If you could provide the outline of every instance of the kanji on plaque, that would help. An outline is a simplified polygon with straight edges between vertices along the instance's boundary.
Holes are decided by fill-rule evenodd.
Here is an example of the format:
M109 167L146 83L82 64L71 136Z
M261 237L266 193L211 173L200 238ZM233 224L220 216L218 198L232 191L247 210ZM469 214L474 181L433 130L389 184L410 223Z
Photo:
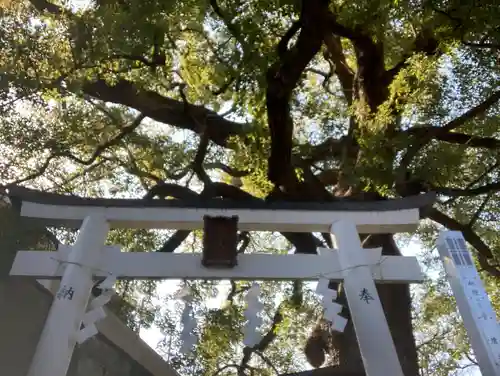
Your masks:
M56 296L58 298L56 299L60 299L73 300L74 290L72 287L69 287L69 288L65 285L61 287Z
M370 301L373 301L374 299L372 295L370 293L366 288L363 288L360 292L359 296L360 300L364 301L366 304L370 304Z

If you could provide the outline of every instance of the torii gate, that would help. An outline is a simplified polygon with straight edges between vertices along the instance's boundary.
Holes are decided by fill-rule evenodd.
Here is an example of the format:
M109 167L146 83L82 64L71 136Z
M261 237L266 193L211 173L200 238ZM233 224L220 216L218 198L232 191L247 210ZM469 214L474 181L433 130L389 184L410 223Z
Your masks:
M86 312L94 277L105 277L112 273L116 278L165 279L211 279L264 280L296 279L309 280L328 279L343 282L365 370L368 376L404 376L402 371L382 307L374 283L418 283L423 281L423 275L415 257L393 256L381 256L381 250L363 250L358 233L391 233L415 231L419 221L419 210L433 204L434 195L424 195L400 199L372 202L341 201L330 203L249 203L226 200L209 200L189 202L178 200L159 200L89 199L40 192L13 186L9 191L9 197L22 215L49 226L81 227L76 243L71 247L61 247L58 253L39 251L18 251L10 275L47 279L61 278L61 288L52 305L30 369L29 376L65 376L77 340L93 335L91 322L101 313L97 311ZM202 228L206 217L237 217L239 230L332 233L336 249L320 249L319 255L309 254L282 255L264 254L237 255L237 264L225 269L203 266L202 254L185 254L118 252L116 247L105 247L104 243L110 227L115 228L195 229Z

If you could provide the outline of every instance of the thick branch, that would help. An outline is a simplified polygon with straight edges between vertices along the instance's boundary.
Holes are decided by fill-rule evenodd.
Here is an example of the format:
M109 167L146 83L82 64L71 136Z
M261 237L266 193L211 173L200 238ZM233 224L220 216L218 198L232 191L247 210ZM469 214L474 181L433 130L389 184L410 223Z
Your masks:
M471 218L468 224L468 227L473 228L478 219L488 203L493 196L493 192L490 192L484 199L483 201Z
M496 192L500 191L500 182L495 182L478 187L474 188L464 189L455 188L437 187L432 187L432 190L439 194L440 194L452 197L461 196L474 196Z
M285 51L280 47L281 56L278 61L269 68L267 74L267 84L266 101L268 116L268 120L271 136L271 154L268 161L268 176L270 181L277 185L287 185L288 180L293 179L292 157L293 121L290 114L290 99L293 91L306 67L320 49L322 44L324 31L324 17L328 12L328 2L316 0L310 0L302 3L302 10L300 20L301 29L295 45ZM282 39L286 41L297 28L297 23L294 23Z
M238 247L237 252L239 254L244 253L248 247L250 243L251 238L250 237L250 233L246 231L243 231L238 234L238 243L240 243Z
M200 197L198 193L186 187L181 186L176 184L164 183L159 183L149 190L143 199L150 200L157 197L164 199L168 197L173 197L179 199L187 199L187 200Z
M297 19L291 26L284 35L279 42L277 48L278 54L280 58L286 58L286 54L288 51L288 45L290 41L293 37L300 29L301 25L301 21Z
M496 49L500 49L500 43L482 43L470 42L465 40L461 41L466 45L470 47L477 48Z
M182 243L188 237L191 232L192 231L186 230L177 230L163 245L161 248L156 251L157 252L168 252L166 253L174 252Z
M203 131L198 124L205 124L209 139L219 145L227 146L229 137L247 134L251 129L251 125L226 120L215 112L198 105L189 105L189 115L185 113L183 103L173 99L164 97L152 91L136 87L132 82L125 80L119 80L114 86L100 79L93 82L88 82L83 85L83 92L100 100L125 105L135 109L154 120L184 129L190 130L199 134ZM30 0L32 5L40 12L47 11L55 15L63 14L66 10L45 0ZM141 61L150 67L154 62L145 61L143 57L137 56L114 56L121 58L132 58ZM212 5L217 4L214 0Z
M424 137L430 134L433 139L455 144L465 145L469 147L485 148L490 149L500 149L500 140L492 137L481 137L460 133L446 131L441 127L424 127L412 128L404 132L410 135L416 135Z
M210 140L221 146L228 146L228 139L232 136L244 135L251 130L251 126L247 124L230 121L221 117L215 112L198 105L188 104L169 98L160 95L155 92L140 88L136 86L131 82L126 80L120 80L114 85L109 84L103 80L97 80L83 85L83 89L85 93L98 99L105 101L124 105L135 109L154 120L180 128L190 130L196 133L200 134L205 130ZM185 111L187 106L189 111Z
M475 117L484 113L500 100L500 90L491 94L489 97L479 104L470 109L460 116L451 121L443 127L442 126L443 131L441 132L453 130L463 125L467 122L471 120Z
M311 146L312 145L301 145L298 147L299 153L303 158L304 163L311 165L317 162L334 159L340 160L342 159L344 150L347 150L348 154L351 158L356 158L359 147L353 140L344 136L339 139L329 137L319 144Z
M414 134L416 137L413 143L408 149L402 159L396 173L396 184L403 184L406 177L409 165L422 148L434 139L443 138L443 141L449 140L453 140L457 143L458 140L465 141L468 136L459 135L457 136L451 131L465 124L475 117L484 113L500 100L500 91L496 91L481 103L470 109L460 116L454 119L442 127L431 127L413 128L403 132L409 135ZM476 140L469 138L470 144L482 142L486 142L484 138Z
M248 54L249 50L245 41L241 33L238 29L236 25L227 18L222 9L217 2L217 0L210 0L210 4L215 14L217 14L233 37L239 42L242 49L243 49L244 55Z
M250 174L250 171L244 170L238 170L231 167L223 163L219 162L215 162L211 163L207 163L202 166L206 169L219 169L231 176L237 178L239 178L247 176Z
M42 13L46 11L54 15L59 15L61 14L65 11L57 5L45 0L30 0L30 2L34 8L38 11Z
M388 86L390 82L387 79L384 63L383 47L381 42L376 42L369 36L364 34L359 27L352 29L344 26L338 23L336 16L330 13L329 16L329 26L332 33L336 35L350 39L353 44L356 55L357 65L357 71L354 79L355 91L362 96L362 97L369 106L372 112L376 112L377 108L388 98Z
M354 74L347 63L342 47L340 37L331 34L327 34L324 39L325 44L327 48L327 52L325 55L334 65L336 74L339 79L344 95L348 104L352 105L353 90Z
M210 184L211 180L203 167L203 163L209 146L209 138L208 134L205 130L200 137L200 141L196 155L192 164L192 168L197 177L201 181L206 184Z

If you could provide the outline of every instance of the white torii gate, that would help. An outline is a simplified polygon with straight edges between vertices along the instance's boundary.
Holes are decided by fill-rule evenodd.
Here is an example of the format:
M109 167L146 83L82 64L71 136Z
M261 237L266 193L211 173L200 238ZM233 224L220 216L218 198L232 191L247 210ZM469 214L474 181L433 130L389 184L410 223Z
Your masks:
M345 291L367 376L404 376L374 283L418 283L424 280L416 258L400 256L382 256L380 249L363 250L358 233L392 233L416 230L419 219L419 208L384 211L342 211L272 210L197 208L133 208L87 205L55 205L23 200L20 215L49 220L83 222L76 243L71 247L61 247L59 252L18 251L10 275L47 279L61 278L61 287L51 308L34 357L28 376L66 376L76 341L92 334L92 326L81 327L90 321L86 309L90 296L94 277L105 277L111 274L118 278L165 279L169 278L262 280L269 279L291 279L314 280L327 278L331 280L344 281ZM185 254L117 252L116 247L105 247L104 243L110 227L168 228L189 229L202 228L204 215L215 216L239 216L239 229L253 230L308 232L331 232L337 249L321 249L319 255L307 254L283 255L259 254L238 255L238 265L231 269L218 269L206 268L201 265L201 254Z

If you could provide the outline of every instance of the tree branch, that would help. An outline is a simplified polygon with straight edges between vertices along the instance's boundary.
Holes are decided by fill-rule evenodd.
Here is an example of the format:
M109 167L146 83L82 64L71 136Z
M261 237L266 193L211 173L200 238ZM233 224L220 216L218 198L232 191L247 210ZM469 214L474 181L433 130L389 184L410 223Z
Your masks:
M251 240L250 235L250 233L246 231L239 232L238 243L241 242L241 243L237 250L237 253L240 254L245 252L249 245Z
M460 189L458 188L435 187L431 187L432 190L439 194L440 194L452 197L461 196L466 196L466 197L492 193L500 191L500 182L497 182L488 184L475 188Z
M112 146L116 145L123 140L123 138L134 131L140 124L145 117L145 116L141 114L133 121L131 125L122 128L119 134L113 138L97 146L90 157L87 159L82 159L74 155L70 152L66 150L61 150L59 145L55 140L53 143L49 142L47 146L53 147L55 149L46 159L37 171L22 178L18 179L10 184L18 184L35 179L43 175L53 160L61 157L65 157L80 164L88 166L95 162L96 159L107 149Z
M300 20L296 20L286 32L279 42L277 48L278 54L280 58L285 58L288 51L288 45L290 41L296 33L300 30L301 26L301 22Z
M154 120L200 134L205 130L210 140L221 146L227 147L229 138L233 136L242 136L248 133L252 128L249 124L233 122L223 118L213 111L197 105L189 104L159 95L155 92L140 88L128 80L121 79L114 85L109 84L103 80L97 80L93 82L88 82L83 85L83 90L87 94L103 101L121 104L135 109ZM205 123L205 127L200 126Z
M438 330L428 339L420 343L416 346L417 350L418 351L419 351L424 347L429 345L437 339L446 335L451 332L451 328L449 327L448 327L442 332Z
M485 198L474 214L470 220L468 224L468 227L473 228L480 215L483 211L489 201L492 197L493 196L493 192L490 192Z
M183 112L184 104L173 99L164 97L154 92L137 87L132 82L121 79L113 86L100 79L93 82L87 82L82 86L84 93L101 100L124 105L135 109L154 120L184 129L190 130L196 133L202 133L199 124L206 124L208 138L220 146L227 146L228 139L232 136L243 136L251 130L251 125L229 121L220 116L215 112L198 105L189 105L191 117ZM32 5L39 11L47 11L58 16L66 11L58 6L44 0L31 0ZM138 60L149 66L154 63L139 56L117 55L113 58L125 58ZM194 118L198 122L193 122ZM213 0L212 3L217 3Z
M131 124L122 128L121 129L119 134L113 138L97 146L93 153L89 158L85 160L77 157L72 154L68 151L59 152L61 156L64 156L78 163L85 165L89 165L93 163L108 147L114 146L121 142L126 136L130 134L140 125L145 116L141 113Z
M18 185L24 182L28 181L33 180L43 175L47 169L50 165L51 162L59 156L51 153L43 163L38 169L38 170L24 177L15 180L15 181L8 183L11 185Z
M272 322L271 327L268 331L262 338L260 342L253 347L246 346L243 350L243 357L239 367L245 367L249 362L253 354L258 351L264 351L277 336L276 332L277 328L284 318L281 312L284 302L282 302L278 308L273 318Z
M392 68L388 70L386 74L387 80L391 81L401 70L407 66L407 59L411 57L413 54L422 52L429 56L434 56L440 54L438 47L439 45L438 41L433 37L432 32L424 28L416 37L412 47L410 50L404 53L400 61Z
M168 197L173 197L179 199L185 199L187 200L195 198L199 198L199 194L191 189L176 184L166 183L163 182L158 184L151 188L143 198L145 200L149 200L153 199L157 197L164 199Z
M268 367L269 367L278 375L280 374L278 370L271 361L271 360L266 357L262 352L263 351L256 351L255 353L266 363Z
M303 162L311 165L315 163L329 159L335 159L339 160L342 159L344 147L347 147L351 157L356 157L359 147L349 139L344 136L339 139L333 138L331 137L316 145L299 145L298 148L299 154L303 156Z
M252 172L245 170L237 170L221 162L213 162L211 163L207 163L203 165L204 169L219 169L221 170L232 177L239 178L247 176Z
M495 169L500 165L500 162L496 162L484 170L484 172L482 173L472 181L468 183L465 189L468 190L475 186L477 184L481 181ZM458 197L462 197L457 195L458 196L453 196L450 199L443 202L442 205L448 205L454 202Z
M210 4L216 15L221 19L228 30L238 42L243 50L243 54L246 56L249 52L247 45L244 39L241 35L241 32L237 29L236 25L229 20L227 18L224 14L222 8L218 5L217 0L210 0Z
M484 113L500 100L500 90L495 92L494 92L487 98L482 102L467 111L460 116L451 121L442 127L440 132L444 132L453 130L463 125L467 122L471 120L475 117Z
M420 150L432 140L442 138L443 141L450 140L460 143L467 141L471 144L487 143L491 146L497 142L484 138L475 140L472 136L457 134L449 132L463 125L475 117L484 113L496 103L500 100L500 91L496 91L486 99L479 104L470 109L460 116L447 123L446 125L439 127L424 127L412 128L400 133L415 136L413 143L407 150L402 159L396 171L396 185L403 185L408 171L408 167Z
M41 13L42 13L46 11L54 15L61 15L64 11L64 9L48 1L44 0L29 0L29 1L35 9Z
M436 140L442 141L455 144L465 145L469 147L492 149L500 149L500 140L492 137L479 137L471 135L461 133L451 132L443 132L438 130L433 136L432 138ZM442 129L438 127L430 127L428 128L422 128L428 131L433 132L435 128ZM419 132L408 132L414 134ZM414 129L420 129L419 127ZM425 131L419 131L423 133Z
M293 120L290 114L290 100L293 90L299 81L305 68L320 49L322 44L325 26L325 16L328 12L328 3L320 0L310 0L302 3L302 9L300 19L301 28L295 45L285 51L281 47L279 60L270 66L267 72L266 104L268 115L268 121L271 137L271 152L268 162L268 179L278 186L287 186L294 178L292 163ZM289 39L290 35L296 31L298 25L296 21L281 39L281 46Z
M188 230L177 230L163 245L160 249L156 250L156 252L163 252L170 253L175 251L189 235L192 232Z
M244 286L238 289L235 281L234 280L230 280L231 288L226 299L226 301L230 302L232 304L235 297L235 296L239 294L247 291L250 290L251 286L252 285Z
M349 106L352 104L353 90L354 74L347 63L342 47L341 41L339 37L328 33L324 38L324 41L327 48L327 53L325 53L325 58L330 59L335 68L335 72L340 82L344 96Z
M209 139L208 132L204 131L200 137L200 141L197 152L195 156L194 160L191 166L194 172L200 181L201 181L205 184L210 184L211 180L203 167L203 163L208 149L209 143Z

